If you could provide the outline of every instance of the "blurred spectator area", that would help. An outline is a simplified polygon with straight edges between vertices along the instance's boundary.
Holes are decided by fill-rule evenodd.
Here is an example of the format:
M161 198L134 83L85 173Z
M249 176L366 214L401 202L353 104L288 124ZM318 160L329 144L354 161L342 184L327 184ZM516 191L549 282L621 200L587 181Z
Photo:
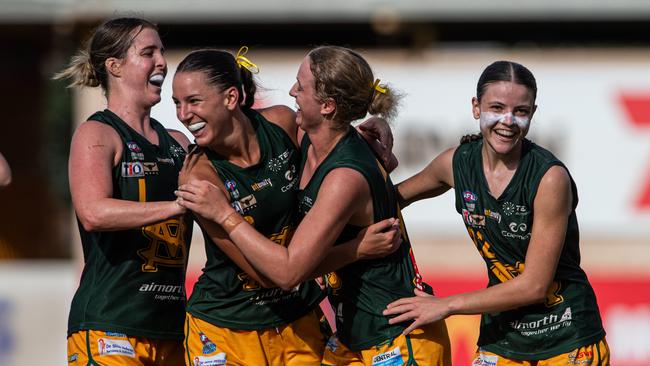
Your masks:
M314 2L281 1L267 2L194 1L187 4L170 0L152 2L142 1L0 0L0 41L4 53L0 60L0 99L4 108L0 148L14 171L14 184L0 192L0 258L69 258L71 254L71 230L76 230L70 210L70 203L67 180L67 155L74 124L72 92L61 83L49 80L52 74L63 67L94 26L107 17L120 16L141 16L159 23L163 41L169 50L214 46L235 49L242 45L263 50L304 49L321 44L334 44L374 50L391 49L408 50L415 53L440 49L552 49L573 47L592 48L608 47L647 48L650 42L650 4L636 1L605 2L559 1L415 1L383 2L371 0Z

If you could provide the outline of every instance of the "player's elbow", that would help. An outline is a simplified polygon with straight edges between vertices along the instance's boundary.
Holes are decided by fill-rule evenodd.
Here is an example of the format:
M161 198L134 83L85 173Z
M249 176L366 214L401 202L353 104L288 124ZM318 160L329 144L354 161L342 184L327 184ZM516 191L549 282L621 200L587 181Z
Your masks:
M524 298L525 298L527 304L532 304L544 302L547 296L547 293L549 286L545 284L539 283L533 283L527 287Z
M293 274L289 273L285 273L284 275L280 276L276 282L277 286L281 288L282 290L287 291L291 291L295 289L302 282L301 279Z
M101 214L98 210L94 210L90 208L84 208L76 211L79 222L85 231L90 232L101 231L104 226L104 221Z

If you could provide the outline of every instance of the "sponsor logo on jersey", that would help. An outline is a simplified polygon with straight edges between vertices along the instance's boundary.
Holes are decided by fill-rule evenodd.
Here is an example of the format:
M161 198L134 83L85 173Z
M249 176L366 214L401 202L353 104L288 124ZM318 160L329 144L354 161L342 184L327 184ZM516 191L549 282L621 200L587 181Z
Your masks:
M302 199L300 203L300 211L304 213L308 212L309 210L313 205L313 200L309 197L305 195Z
M296 169L295 165L292 164L290 168L285 172L285 179L292 182L296 177Z
M286 192L293 188L297 180L293 180L288 184L284 186L281 187L281 192L285 193Z
M222 366L226 365L226 354L223 352L213 356L195 356L193 359L193 366Z
M511 222L509 225L509 229L513 232L525 232L527 228L527 227L526 223L519 223Z
M131 343L127 340L118 340L107 338L98 338L98 351L100 356L126 356L130 357L135 358L135 352Z
M172 156L176 158L184 158L185 154L186 154L184 149L180 146L176 145L172 145L171 147L170 145L169 151Z
M372 361L371 366L396 366L403 365L404 363L399 347L398 347L386 352L378 354L372 357Z
M488 355L481 353L480 353L477 358L473 359L472 366L496 366L498 361L498 356L496 355Z
M133 141L130 141L126 143L130 151L137 153L141 152L141 149L137 143Z
M501 221L502 217L500 213L487 209L484 210L484 215L489 218L496 220L499 224Z
M466 209L462 209L462 213L464 220L465 221L467 225L475 227L484 227L486 224L484 215L472 214L467 210Z
M144 177L145 173L143 163L139 162L123 162L122 164L121 173L122 177L128 178L135 177Z
M249 211L257 207L258 205L256 199L254 195L251 194L238 200L240 210L244 213Z
M541 335L558 330L558 329L571 326L572 320L572 312L571 307L567 307L560 317L558 314L549 314L538 320L527 321L523 321L516 320L509 323L510 327L514 330L518 331L522 336L536 336Z
M183 286L179 285L171 284L157 284L154 282L149 283L142 283L139 289L139 292L153 292L168 293L172 293L183 294Z
M130 153L132 160L141 160L141 161L145 159L144 154L145 153L139 152L141 153L132 152Z
M240 195L239 191L236 187L236 182L233 180L225 180L224 184L227 190L230 194L232 200L235 200L239 199Z
M149 240L149 244L146 248L138 250L138 254L144 261L142 268L142 272L157 272L160 265L170 267L182 267L186 265L187 252L188 248L185 242L184 234L187 229L184 221L176 218L174 218L143 227L142 230L143 235Z
M523 215L527 215L531 212L528 209L525 205L518 205L508 201L507 201L503 203L502 207L503 211L506 216L516 215L525 216Z
M474 193L468 190L467 190L462 193L462 196L465 202L472 203L476 202L477 200L477 195Z
M252 184L251 187L254 191L258 191L267 187L272 187L272 182L270 178L265 178L264 180Z
M503 229L501 233L503 237L511 238L521 240L527 240L531 238L531 233L527 231L528 228L526 223L509 222L511 223L508 225L510 232Z
M259 291L249 298L249 301L256 305L260 306L261 305L276 304L288 301L297 298L299 294L300 283L293 288L289 291L285 291L280 288L264 289Z
M175 163L173 159L171 158L162 158L158 157L156 158L158 162L173 165L175 165Z
M283 167L288 161L291 155L291 151L288 149L276 157L270 159L267 168L273 172L277 172L281 171Z
M203 346L202 350L203 354L208 354L216 352L217 348L215 344L204 334L204 333L200 332L199 333L200 340L203 345Z
M156 174L158 174L159 171L158 166L156 162L143 162L142 165L144 169L144 173L147 175Z

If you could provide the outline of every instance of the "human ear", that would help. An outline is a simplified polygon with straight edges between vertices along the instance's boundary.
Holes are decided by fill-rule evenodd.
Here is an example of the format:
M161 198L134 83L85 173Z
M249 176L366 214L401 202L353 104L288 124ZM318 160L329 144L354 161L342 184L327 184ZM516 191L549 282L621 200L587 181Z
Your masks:
M472 113L474 118L478 120L479 118L480 120L480 103L477 97L472 97L471 101L472 107Z
M336 102L331 98L327 98L321 105L321 114L324 115L329 115L333 114L336 110Z
M108 73L115 77L120 77L121 75L121 60L118 59L114 57L111 57L106 59L105 63L105 67Z
M227 109L232 110L236 109L239 105L239 92L237 88L233 86L224 91L224 105Z

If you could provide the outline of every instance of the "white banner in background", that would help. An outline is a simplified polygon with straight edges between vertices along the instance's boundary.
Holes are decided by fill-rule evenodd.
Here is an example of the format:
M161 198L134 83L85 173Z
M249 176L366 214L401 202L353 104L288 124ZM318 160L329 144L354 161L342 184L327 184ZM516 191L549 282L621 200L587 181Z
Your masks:
M527 52L503 52L469 49L463 50L414 52L400 51L380 51L364 52L378 77L406 94L395 125L395 152L401 164L392 177L396 183L423 168L438 153L457 144L463 134L478 131L478 124L470 114L470 98L475 95L476 83L481 72L490 62L501 59L518 61L533 70L538 82L538 111L534 117L529 138L554 152L568 167L578 186L580 201L578 208L579 221L584 234L638 237L650 234L650 109L643 105L650 105L650 52L615 50L598 51L542 50ZM265 90L259 99L264 106L279 103L294 106L294 101L288 94L305 51L268 52L252 49L248 55L261 69L258 79ZM461 221L454 209L453 194L448 193L439 198L416 203L404 211L411 232L454 234L464 233ZM164 85L163 100L154 110L153 116L168 126L187 132L177 120L171 97L171 84L174 68L185 52L169 52L169 75ZM97 103L103 99L96 92L82 103L77 117L82 120L99 107Z
M80 271L72 261L4 261L0 263L0 335L0 365L32 365L36 364L59 365L67 364L66 348L67 318L72 297L77 285Z

